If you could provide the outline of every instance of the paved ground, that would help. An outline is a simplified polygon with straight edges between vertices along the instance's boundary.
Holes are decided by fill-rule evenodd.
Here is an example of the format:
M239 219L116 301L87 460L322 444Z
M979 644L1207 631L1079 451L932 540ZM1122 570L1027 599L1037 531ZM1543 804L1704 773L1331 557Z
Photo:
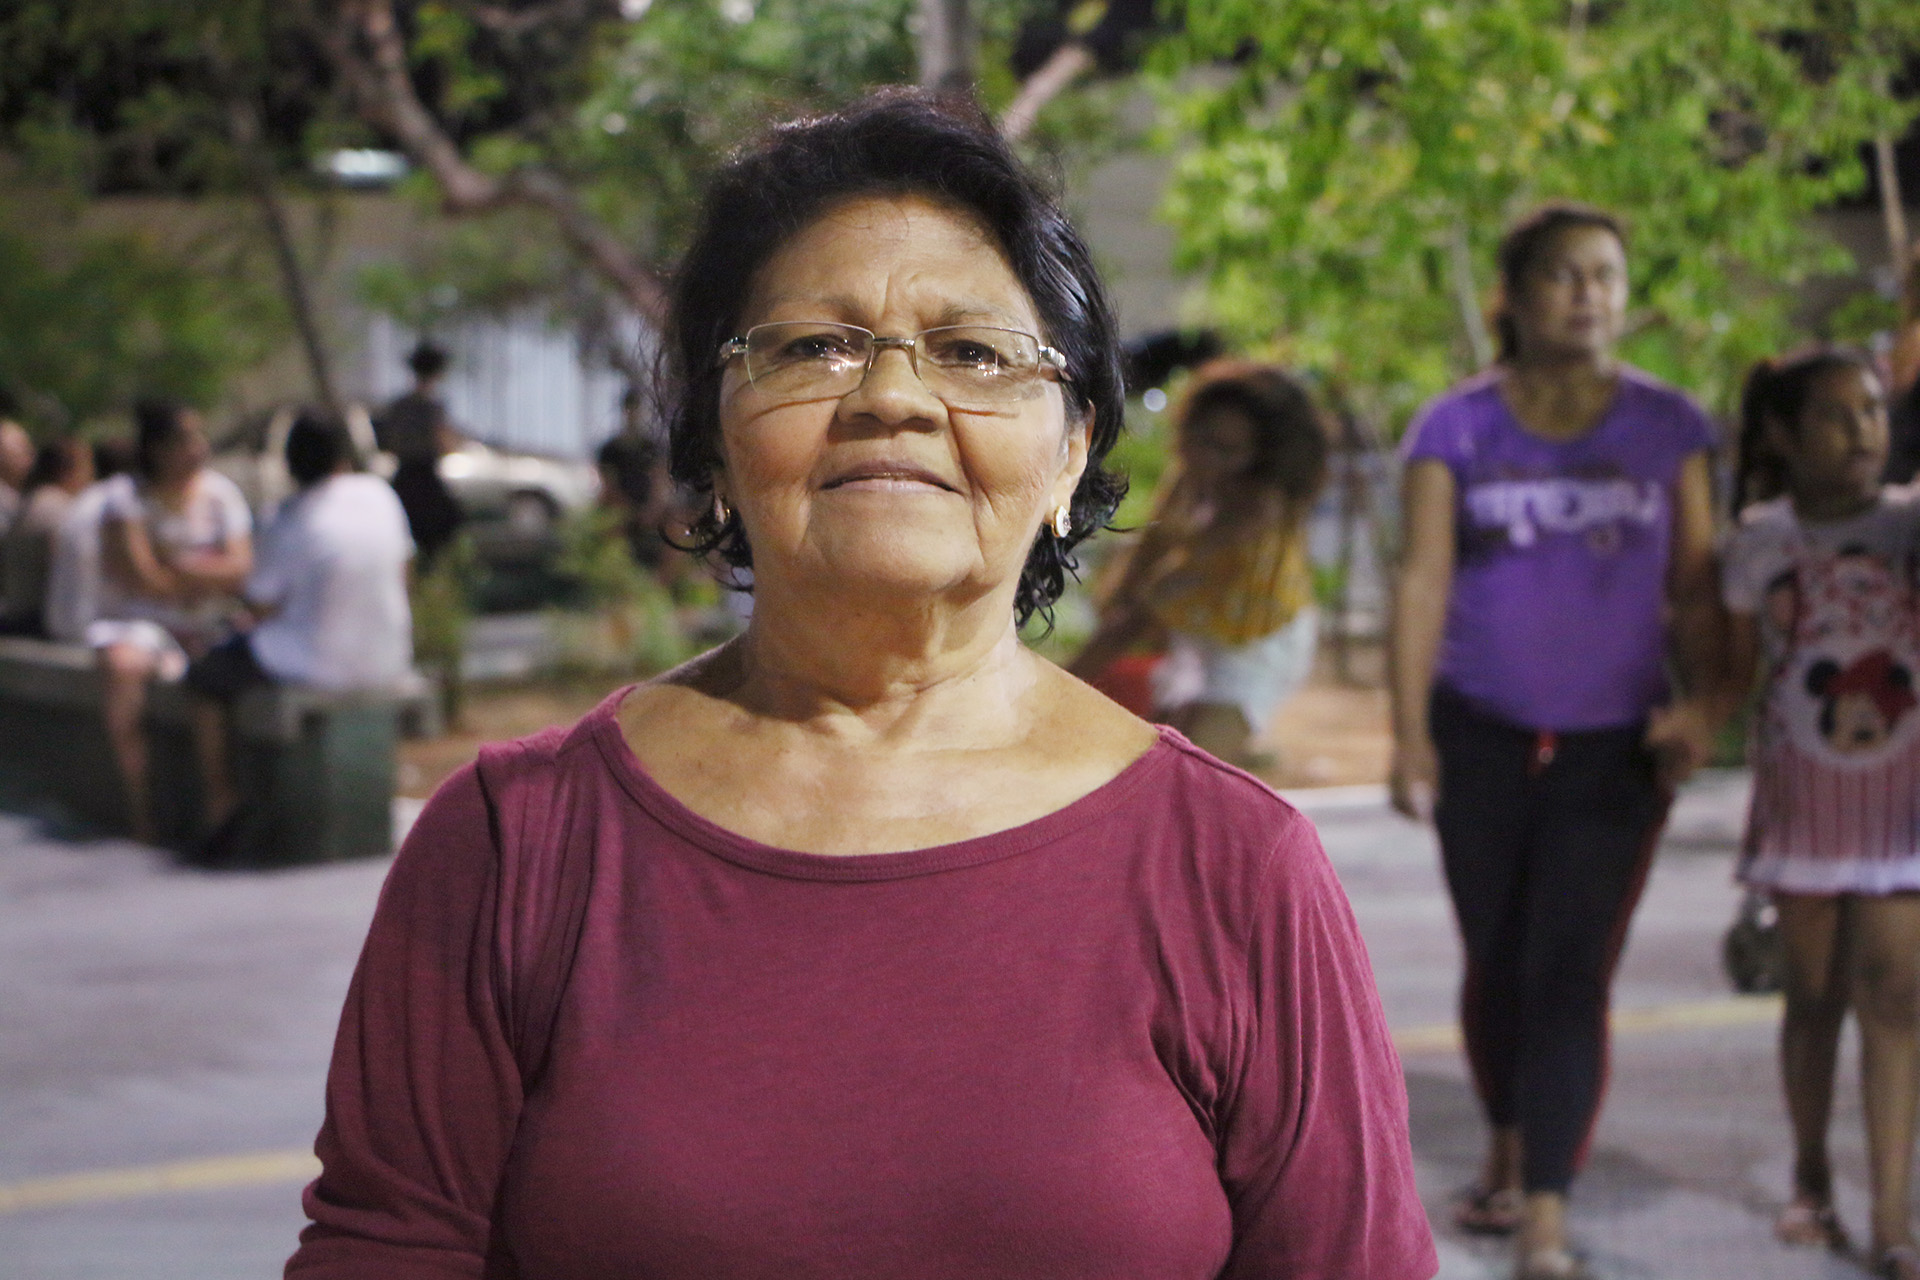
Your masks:
M301 1222L296 1192L312 1166L305 1152L318 1121L324 1063L340 998L385 867L374 862L271 874L217 875L185 871L131 843L60 840L27 819L0 815L0 1242L0 1280L220 1280L275 1276ZM1740 775L1721 775L1692 787L1676 815L1630 945L1620 985L1612 1095L1575 1202L1575 1232L1608 1280L1744 1280L1860 1276L1852 1263L1774 1246L1767 1225L1788 1171L1771 1054L1776 1012L1770 1002L1729 998L1717 967L1716 941L1736 902L1727 874L1745 791ZM1449 1023L1458 958L1428 835L1386 813L1376 788L1303 794L1358 909L1406 1062L1420 1180L1439 1221L1447 1194L1471 1178L1482 1134ZM1836 1119L1841 1205L1850 1222L1865 1222L1857 1098L1848 1079ZM1477 1280L1507 1275L1505 1251L1442 1232L1443 1278Z

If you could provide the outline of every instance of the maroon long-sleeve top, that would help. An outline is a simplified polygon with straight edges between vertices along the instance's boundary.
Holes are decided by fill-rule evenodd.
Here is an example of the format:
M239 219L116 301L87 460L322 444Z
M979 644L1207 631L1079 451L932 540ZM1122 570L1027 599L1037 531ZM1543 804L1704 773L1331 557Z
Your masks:
M291 1278L594 1280L1014 1280L1425 1280L1437 1263L1411 1172L1404 1088L1351 912L1308 822L1271 792L1170 733L1108 784L1045 818L990 836L912 852L846 857L789 852L739 837L694 814L647 777L621 738L614 697L574 727L488 750L430 802L394 864L346 1001L317 1148L325 1170L305 1195L311 1224L286 1271Z

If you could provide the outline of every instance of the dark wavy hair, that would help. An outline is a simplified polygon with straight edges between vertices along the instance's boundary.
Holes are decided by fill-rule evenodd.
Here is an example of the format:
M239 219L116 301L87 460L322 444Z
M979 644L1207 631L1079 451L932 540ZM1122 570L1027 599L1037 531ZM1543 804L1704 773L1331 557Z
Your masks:
M1879 377L1873 361L1863 350L1840 345L1814 344L1756 363L1745 377L1740 404L1740 426L1733 481L1732 511L1736 516L1749 505L1779 496L1787 490L1787 463L1765 439L1769 420L1778 420L1794 431L1816 382L1831 370L1852 367Z
M1070 503L1071 529L1062 537L1043 527L1028 556L1014 597L1017 621L1039 614L1046 620L1077 566L1074 547L1107 524L1126 490L1126 478L1102 466L1122 427L1124 397L1117 326L1089 251L1054 199L975 107L918 90L887 88L836 112L779 125L728 159L707 189L695 236L672 282L663 349L671 475L704 500L720 463L718 406L721 371L717 349L736 334L757 273L781 246L836 205L863 196L921 196L974 218L992 236L1041 317L1042 341L1061 351L1067 366L1062 386L1072 413L1091 420L1087 466ZM752 567L752 553L737 513L722 522L704 501L686 547L738 570Z
M1497 360L1508 363L1519 354L1518 331L1511 314L1512 301L1524 289L1527 275L1563 231L1581 226L1609 231L1625 250L1629 240L1622 220L1597 206L1573 201L1554 201L1539 206L1510 226L1502 237L1497 252L1500 298L1493 315L1498 345Z
M1206 411L1229 407L1245 414L1254 427L1254 457L1247 470L1248 476L1285 497L1290 507L1302 509L1315 499L1326 482L1329 463L1329 427L1306 387L1278 367L1246 360L1217 359L1199 367L1186 391L1176 418L1182 433Z

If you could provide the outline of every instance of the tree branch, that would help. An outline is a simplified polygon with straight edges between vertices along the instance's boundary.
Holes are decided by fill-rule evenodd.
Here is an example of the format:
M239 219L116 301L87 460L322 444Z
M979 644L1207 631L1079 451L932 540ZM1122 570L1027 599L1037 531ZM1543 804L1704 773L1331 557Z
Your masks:
M416 93L409 71L405 42L390 0L342 0L335 20L315 23L320 45L365 119L390 133L416 164L429 173L439 187L445 212L454 216L476 215L516 204L546 209L569 246L599 272L648 323L658 323L664 314L664 294L656 275L608 228L587 210L571 187L559 175L539 166L524 166L500 177L473 167Z
M1096 57L1085 45L1076 41L1070 41L1061 45L1044 64L1023 82L1015 99L1002 116L999 128L1008 141L1018 141L1028 132L1043 107L1071 84L1096 66Z
M502 3L474 3L463 7L476 24L493 33L509 37L517 37L540 28L567 22L581 22L593 16L594 0L554 0L550 3L518 8ZM611 7L602 3L601 8Z

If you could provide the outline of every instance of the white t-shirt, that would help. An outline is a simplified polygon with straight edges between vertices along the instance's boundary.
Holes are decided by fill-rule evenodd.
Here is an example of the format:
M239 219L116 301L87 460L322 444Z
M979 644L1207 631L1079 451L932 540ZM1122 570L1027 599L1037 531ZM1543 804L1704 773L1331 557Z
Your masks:
M1816 523L1800 521L1787 498L1749 508L1725 549L1722 594L1731 611L1756 617L1767 681L1751 747L1757 776L1742 875L1751 882L1791 891L1876 893L1920 889L1920 636L1920 492L1889 488L1872 508L1849 519Z
M84 642L86 629L99 615L102 580L102 515L111 479L91 485L74 496L53 535L44 612L44 625L51 638L76 643Z
M197 475L183 506L178 511L155 502L148 489L127 473L102 481L101 523L118 520L143 525L156 555L163 560L191 552L221 551L252 532L252 519L245 497L230 478L205 467ZM101 575L98 618L116 620L150 619L180 638L194 637L209 642L217 638L225 617L219 601L207 601L188 607L143 596L109 574Z
M251 601L277 609L251 633L253 657L274 679L333 689L384 687L401 679L412 669L411 622L404 576L414 549L403 509L389 484L369 474L346 474L330 477L286 500L262 534L246 593Z

